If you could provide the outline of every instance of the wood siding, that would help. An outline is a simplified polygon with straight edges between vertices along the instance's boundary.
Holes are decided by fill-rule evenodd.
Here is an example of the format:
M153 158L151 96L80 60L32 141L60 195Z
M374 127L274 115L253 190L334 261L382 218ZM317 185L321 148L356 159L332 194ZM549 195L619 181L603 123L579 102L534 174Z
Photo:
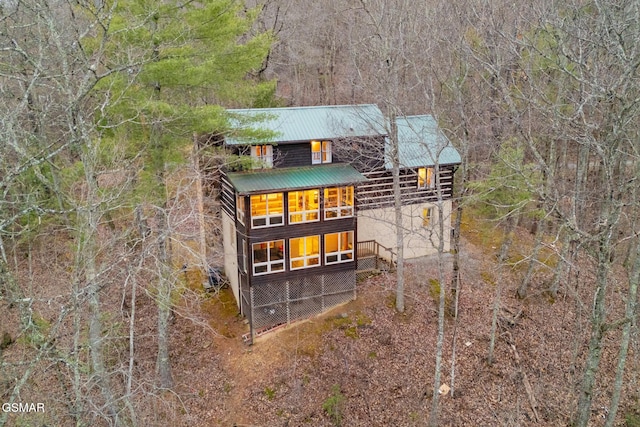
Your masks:
M225 173L221 173L219 178L221 191L220 192L220 199L223 210L227 213L233 218L236 218L235 197L235 191L232 185L229 181L227 176Z
M364 172L369 181L355 186L356 211L391 206L393 205L393 179L392 172L388 170ZM402 201L404 205L437 201L438 194L435 188L418 188L418 180L417 169L402 169L400 173L400 183L402 195ZM232 218L236 218L235 206L236 202L234 190L224 173L220 178L221 186L221 202L223 208ZM440 167L439 179L442 190L442 196L445 201L453 196L453 187L455 167L450 165ZM317 223L304 223L291 225L293 227L307 227L311 230L323 222L323 212L321 207L320 212L321 221ZM249 234L258 233L273 233L266 231L288 226L270 227L252 230ZM245 217L247 224L250 220L249 201L247 197ZM284 203L285 213L285 224L288 220L288 210L285 193ZM245 227L237 222L236 226L244 231ZM326 222L341 222L345 220L332 220ZM324 194L321 190L321 199Z
M331 220L305 223L299 223L288 225L260 228L247 230L248 239L253 243L278 239L287 239L291 238L340 232L341 231L350 231L355 229L356 217L336 219Z
M330 140L332 143L332 163L350 163L361 173L366 171L379 170L384 168L384 138L380 137L367 137L350 140L340 139ZM273 156L273 168L279 168L308 166L312 165L311 141L303 141L299 142L291 142L281 143L274 145ZM232 153L239 155L250 155L246 147L240 148L234 146Z
M357 233L356 224L356 217L347 218L307 223L270 227L248 230L247 236L248 250L248 267L251 286L275 280L285 280L281 278L304 276L306 274L320 274L326 272L340 271L351 269L355 270L357 263L355 249L354 253L354 261L338 264L325 265L324 254L325 256L324 235L328 234L353 231L354 235L354 247L356 242ZM285 240L285 271L255 276L253 274L252 244L276 240ZM293 270L290 269L290 256L289 239L308 236L320 236L320 266ZM268 279L274 276L278 279Z
M308 166L312 164L311 147L310 142L302 142L304 143L280 144L274 147L274 167L280 168L285 167L293 167Z
M385 137L365 137L355 138L348 140L341 139L334 142L333 151L333 163L350 163L355 169L364 174L367 172L384 170L385 156L384 149Z
M392 206L394 203L392 171L386 171L368 172L363 173L370 181L358 185L356 189L356 206L358 210L364 210ZM438 197L438 193L435 188L418 188L418 178L417 169L404 169L400 171L400 183L403 205L437 201ZM453 194L453 184L454 166L442 166L439 171L440 181L440 185L442 189L442 196L444 200L450 199Z

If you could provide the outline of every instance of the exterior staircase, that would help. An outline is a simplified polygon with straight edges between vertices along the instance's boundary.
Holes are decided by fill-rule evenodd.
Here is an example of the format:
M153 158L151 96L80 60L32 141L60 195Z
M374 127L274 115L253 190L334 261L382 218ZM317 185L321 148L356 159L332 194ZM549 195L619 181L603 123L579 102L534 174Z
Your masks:
M396 255L392 250L381 245L374 240L369 240L367 241L362 241L357 243L357 262L356 273L359 277L371 272L388 272L395 269L396 263L395 259Z

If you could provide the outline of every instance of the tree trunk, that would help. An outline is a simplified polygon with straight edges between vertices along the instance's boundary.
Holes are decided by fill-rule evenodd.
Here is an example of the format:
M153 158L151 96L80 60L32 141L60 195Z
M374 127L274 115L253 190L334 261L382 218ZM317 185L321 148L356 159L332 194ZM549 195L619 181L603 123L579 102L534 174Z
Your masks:
M587 187L589 163L589 148L584 145L580 145L578 149L578 157L576 165L576 169L572 216L577 223L579 217L580 219L582 213L586 212L585 207L587 196Z
M129 411L130 421L132 427L138 426L137 425L136 411L131 400L133 380L134 376L135 336L136 309L137 297L137 281L135 273L132 270L131 265L127 263L128 280L131 284L131 289L129 321L129 357L127 374L127 378L124 397L126 406ZM145 259L141 256L140 261L141 262Z
M593 397L593 390L602 353L602 342L606 329L606 306L605 302L610 264L609 253L611 248L609 239L606 233L602 233L600 239L598 251L598 262L596 280L596 284L597 288L594 297L593 306L591 316L591 330L586 363L582 381L580 387L575 426L578 427L587 427L591 416L591 405Z
M546 230L546 220L543 218L538 221L536 233L534 248L529 257L529 262L527 270L517 290L517 298L523 299L526 297L529 284L535 268L538 262L538 256L542 247Z
M158 226L159 230L158 245L159 271L159 280L157 292L158 320L158 339L157 370L161 388L169 389L173 387L173 382L170 358L169 355L169 326L172 309L171 295L173 286L172 282L169 251L168 246L168 223L166 205L158 210Z
M96 383L104 400L104 406L107 412L107 416L115 426L120 425L116 403L105 364L104 357L102 312L100 305L100 297L101 283L98 277L96 263L98 255L98 225L103 212L99 210L100 206L99 192L94 165L97 154L93 152L95 148L93 144L89 143L82 156L87 190L87 197L82 207L78 210L79 228L80 232L77 257L79 271L84 271L84 278L89 307L89 344L91 359L91 364Z
M462 200L459 200L456 204L456 217L453 228L453 233L452 250L453 254L451 288L454 295L457 294L460 283L460 239L463 210Z
M506 260L511 245L513 241L513 233L517 223L517 219L513 214L507 218L507 221L504 240L501 246L498 258L498 264L497 268L498 272L495 285L496 287L496 293L494 299L490 337L490 341L487 360L489 365L492 365L494 361L494 353L497 328L498 316L501 305L501 295L502 289L504 261Z
M635 258L638 254L634 254L634 245L640 245L640 240L636 235L629 243L627 247L623 263L626 268L630 268L633 264ZM631 219L629 226L629 230L638 230L638 219L640 215L640 203L635 203L631 208L631 212L629 216ZM638 200L638 185L633 185L630 191L630 200L634 201ZM636 179L640 178L640 162L636 162L636 166L635 175Z
M73 356L71 360L73 372L72 383L74 395L74 399L73 404L75 412L76 423L80 426L80 421L83 410L83 395L82 390L83 384L81 370L81 362L82 352L81 348L82 334L82 314L80 310L80 303L79 299L81 294L79 284L79 280L74 280L72 286L73 318L73 340L72 351Z
M199 229L199 251L201 267L202 271L208 272L207 244L206 241L206 227L204 207L204 198L202 182L204 178L200 167L200 154L197 149L197 141L194 135L194 147L192 157L192 162L195 174L196 183L197 205Z
M12 273L9 269L5 257L0 257L0 280L1 288L11 303L16 303L19 313L21 330L25 330L31 325L31 315L29 307L30 305L21 288L16 281Z
M450 380L451 394L452 399L455 393L456 362L457 336L457 331L459 320L459 314L458 310L459 304L459 300L462 289L462 281L458 277L458 286L455 292L454 297L454 316L453 335L452 340L451 363Z
M438 273L439 293L438 316L438 331L436 347L434 381L432 399L432 405L429 417L429 427L438 427L439 392L441 380L442 366L442 358L444 338L445 308L446 291L444 271L445 267L444 262L444 220L443 203L439 179L439 166L436 164L435 172L436 186L438 193L438 250L437 254L438 260Z
M564 230L563 235L560 252L559 258L555 268L553 278L551 283L549 287L549 291L551 295L554 299L557 298L558 291L560 286L560 284L565 276L565 270L567 263L567 257L569 256L571 243L569 230Z
M390 112L392 108L388 108L388 117L390 122L391 130L390 134L391 144L391 156L393 180L394 207L397 253L397 259L396 278L397 282L396 291L396 310L401 313L405 311L404 290L404 233L402 197L400 183L400 169L396 115Z
M635 327L635 316L636 312L638 283L640 282L640 243L636 247L634 263L630 274L629 285L629 292L627 299L625 310L625 316L621 339L613 391L609 407L609 412L605 423L605 427L612 427L614 424L620 400L623 382L623 378L631 335L632 328Z

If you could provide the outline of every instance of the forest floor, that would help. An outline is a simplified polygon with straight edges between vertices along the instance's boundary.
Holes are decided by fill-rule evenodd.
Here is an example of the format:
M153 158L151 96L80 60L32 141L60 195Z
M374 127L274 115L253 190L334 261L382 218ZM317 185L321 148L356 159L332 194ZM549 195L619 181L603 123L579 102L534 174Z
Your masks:
M228 289L216 294L203 292L198 278L193 278L193 292L181 299L172 326L171 356L175 385L174 392L158 390L154 382L157 346L156 327L157 309L151 292L140 292L136 301L134 385L138 426L425 426L431 408L438 324L437 317L438 272L436 256L406 263L406 312L395 312L395 276L385 272L358 282L357 299L318 316L262 336L250 347L241 338L249 329ZM590 331L589 318L595 279L588 258L572 260L568 279L554 300L546 291L555 264L552 243L541 254L525 300L516 299L515 291L529 264L521 254L530 253L533 237L525 230L520 230L510 253L509 264L498 269L495 255L500 245L499 231L474 224L464 225L458 316L451 316L452 302L448 298L441 380L454 390L440 396L439 426L569 426L575 409ZM606 334L594 398L591 426L603 425L612 390L620 330L611 330ZM53 238L33 253L33 282L44 301L53 301L66 282L52 279L65 274L45 268L48 257L64 258L67 242ZM630 348L618 425L625 425L625 417L638 413L638 373L640 369L640 351L637 338ZM22 395L22 399L48 397L50 408L63 400L47 365L31 378L34 396ZM620 319L624 303L621 291L628 281L622 268L612 271L608 297L608 320ZM114 290L103 294L101 300L115 322L120 312L128 313L127 296ZM501 294L494 363L487 363L493 309L498 290ZM125 329L114 360L128 365L128 339ZM7 360L28 357L22 345L11 346L4 352ZM41 304L42 318L56 319L55 305ZM17 312L8 308L2 321L3 325L17 324ZM444 256L447 288L451 278L451 254Z
M183 396L173 425L196 426L412 426L425 425L431 408L437 333L437 256L407 264L406 311L399 315L395 310L395 276L383 273L358 282L357 299L322 315L263 336L252 346L244 345L241 337L249 328L238 314L229 290L207 297L201 308L212 329L207 333L185 318L176 320L172 357L178 392ZM575 405L589 333L589 288L593 278L576 275L575 284L565 286L554 300L545 291L552 269L542 267L534 276L526 300L515 299L515 290L526 264L516 259L510 267L498 271L494 256L487 256L486 245L492 245L467 229L463 250L458 317L447 315L442 366L442 383L453 384L453 392L440 395L439 426L552 426L569 425ZM592 426L603 425L615 370L617 333L610 333L605 344L593 407ZM624 425L624 415L637 407L638 353L634 347L629 357L619 425ZM501 296L494 362L490 365L487 359L496 289L501 288ZM450 279L451 255L446 255L446 284ZM532 238L525 231L518 239L520 245ZM623 302L613 304L612 318ZM611 300L616 301L615 283ZM455 364L452 352L455 340Z

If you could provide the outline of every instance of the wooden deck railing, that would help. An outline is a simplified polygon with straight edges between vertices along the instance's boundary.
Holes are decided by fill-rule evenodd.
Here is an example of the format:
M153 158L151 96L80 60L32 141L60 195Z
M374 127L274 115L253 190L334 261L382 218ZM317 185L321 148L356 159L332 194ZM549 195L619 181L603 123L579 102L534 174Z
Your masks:
M373 240L368 240L366 241L357 242L357 253L358 265L357 272L380 270L381 264L383 262L389 264L389 269L394 269L396 261L395 259L396 255L393 250L384 246Z

